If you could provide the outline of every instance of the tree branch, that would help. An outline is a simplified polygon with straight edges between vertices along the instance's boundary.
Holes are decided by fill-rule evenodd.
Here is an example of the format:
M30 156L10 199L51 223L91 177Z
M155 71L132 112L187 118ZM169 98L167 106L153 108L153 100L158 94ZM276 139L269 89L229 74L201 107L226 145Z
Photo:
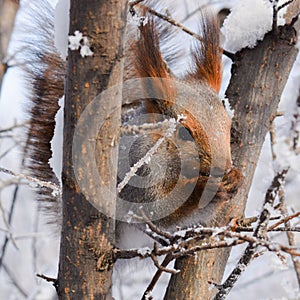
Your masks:
M244 49L237 53L233 67L231 80L226 93L235 112L232 122L232 154L234 165L240 169L246 179L236 196L227 203L217 203L213 201L198 214L199 221L210 215L208 226L221 226L229 223L232 218L240 218L243 214L248 194L262 145L269 128L270 121L276 114L277 107L283 90L289 74L297 55L297 50L294 46L296 41L295 31L292 27L286 26L279 29L279 36L271 32L253 49ZM164 299L212 299L216 291L209 287L208 281L217 283L221 281L223 273L229 253L225 248L198 253L197 258L181 258L176 261L175 268L180 269L181 273L172 276ZM194 278L198 278L197 282Z

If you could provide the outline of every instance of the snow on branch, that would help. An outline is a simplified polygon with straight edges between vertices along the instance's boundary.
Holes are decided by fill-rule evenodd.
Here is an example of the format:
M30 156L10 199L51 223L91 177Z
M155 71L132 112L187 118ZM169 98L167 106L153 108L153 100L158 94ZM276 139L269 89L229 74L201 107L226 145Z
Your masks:
M146 123L139 125L130 125L122 126L121 129L121 133L124 134L130 134L134 135L138 134L145 133L149 130L162 129L166 129L170 126L169 124L169 120L165 120L161 122L151 123Z
M200 41L203 41L202 37L196 33L189 29L179 22L178 22L172 18L169 14L170 13L164 14L160 13L153 9L147 6L141 4L140 3L144 1L145 0L136 0L134 1L129 1L129 10L131 14L133 17L137 16L137 13L134 7L135 6L139 4L140 7L144 9L151 14L167 22L173 26L177 27L183 31L184 32L190 35Z
M0 172L14 176L15 178L19 180L23 179L27 181L28 181L30 186L34 187L38 186L39 187L45 187L50 189L53 190L53 195L55 196L59 196L61 193L61 187L51 182L43 181L33 177L27 175L21 174L16 173L12 171L2 167L0 167Z
M241 220L233 220L228 226L220 227L207 227L200 225L185 229L179 229L172 234L159 228L141 211L141 215L132 215L135 219L146 224L145 233L156 240L155 241L152 249L148 247L140 249L133 249L127 250L115 249L115 259L130 259L135 257L146 258L151 258L157 270L144 294L144 300L146 294L151 293L158 280L163 272L174 274L178 273L179 271L167 267L170 262L184 256L195 255L197 252L211 249L231 247L237 245L248 243L246 250L235 269L223 285L213 283L219 290L215 299L223 299L229 292L247 265L255 258L267 251L256 252L259 246L268 251L274 252L281 260L285 260L283 254L289 254L300 257L300 251L299 247L288 246L272 241L267 238L267 233L273 231L299 231L300 227L279 227L288 220L299 218L300 212L282 218L273 225L268 226L269 222L272 218L270 212L281 185L284 181L287 170L284 170L275 177L271 186L266 194L264 206L262 211L258 218L254 217ZM158 257L165 256L163 261L160 265Z
M245 250L237 265L230 274L222 285L216 285L219 291L215 296L213 300L218 300L225 299L237 281L250 263L254 258L258 248L258 246L265 246L268 250L277 252L282 251L290 253L296 250L291 247L279 246L279 244L275 244L271 245L267 238L268 225L270 220L271 213L270 212L274 206L276 198L285 180L288 169L284 169L274 177L273 181L266 194L264 203L262 211L259 216L256 228L254 229L253 238L260 241L266 242L269 246L258 243L250 243ZM296 253L292 254L296 256ZM300 253L297 253L298 257ZM285 250L290 249L287 251Z
M165 140L166 138L171 137L173 133L176 129L176 127L179 123L182 117L178 116L177 120L174 118L169 119L164 121L168 124L168 125L167 129L163 135L158 140L150 150L146 153L144 157L143 157L131 167L129 171L125 176L122 181L118 184L117 188L117 192L120 193L130 180L136 173L140 167L141 167L146 163L150 161L152 157L157 151L160 146Z

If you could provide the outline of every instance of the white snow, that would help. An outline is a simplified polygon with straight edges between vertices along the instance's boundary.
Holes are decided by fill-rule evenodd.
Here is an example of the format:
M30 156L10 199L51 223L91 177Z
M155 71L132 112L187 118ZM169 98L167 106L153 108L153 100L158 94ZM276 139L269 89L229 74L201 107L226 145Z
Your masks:
M142 255L143 256L147 255L147 254L151 253L151 249L149 247L146 247L138 249L138 254Z
M76 50L80 49L80 55L83 57L88 56L92 56L93 54L93 53L89 47L89 42L87 37L83 35L80 31L76 30L74 33L74 35L69 35L68 38L69 42L69 46L68 46L70 50Z
M68 37L69 42L69 46L68 46L70 50L78 50L81 46L81 42L83 38L83 34L80 31L76 30L73 35L69 36Z
M86 37L84 37L84 45L82 45L80 50L80 54L82 57L91 56L93 55L93 53L89 47L89 45L88 41Z
M225 41L224 48L228 51L235 52L245 47L253 48L257 43L258 40L262 40L266 32L270 31L272 27L272 19L273 13L272 6L269 1L257 0L240 0L231 10L230 15L225 19L222 30L225 37Z

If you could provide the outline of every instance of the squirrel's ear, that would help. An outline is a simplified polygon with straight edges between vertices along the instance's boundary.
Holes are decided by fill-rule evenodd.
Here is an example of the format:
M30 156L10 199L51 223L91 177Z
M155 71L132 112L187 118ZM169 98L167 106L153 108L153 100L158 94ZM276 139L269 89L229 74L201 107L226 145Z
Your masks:
M135 62L134 62L137 74L142 78L148 78L143 84L145 95L143 95L151 101L151 105L148 106L148 110L152 112L160 112L167 111L168 107L172 106L175 92L172 86L172 79L162 55L159 44L160 42L159 34L152 16L146 16L145 22L139 26L139 38L133 47Z
M197 42L196 48L193 52L193 63L192 70L189 75L189 77L198 80L202 81L206 83L214 90L218 93L220 89L222 80L222 50L220 47L220 30L218 18L210 13L202 13L201 18L202 40Z

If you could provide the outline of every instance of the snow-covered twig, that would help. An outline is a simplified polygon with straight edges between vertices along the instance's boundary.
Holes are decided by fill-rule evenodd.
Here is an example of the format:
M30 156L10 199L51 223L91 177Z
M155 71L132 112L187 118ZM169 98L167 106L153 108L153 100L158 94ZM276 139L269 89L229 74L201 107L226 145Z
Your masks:
M129 171L125 176L122 181L118 184L117 188L117 192L120 193L130 180L135 175L139 168L143 166L146 163L150 161L152 157L157 151L160 146L165 140L168 137L172 136L173 133L176 129L178 122L176 119L172 118L168 120L167 121L169 125L168 128L161 138L160 137L151 149L146 153L144 157L143 157L131 167Z
M288 214L285 201L285 197L284 190L282 189L279 194L280 200L280 209L282 213L282 215L286 217L281 220L272 226L284 224L287 226L290 226L290 221L294 218L299 217L300 213L300 212L294 213L293 215L287 216L287 214ZM300 262L298 257L297 257L292 253L290 253L292 260L296 277L297 278L299 289L300 287ZM290 248L296 245L295 238L293 232L287 230L286 234Z
M33 177L27 175L21 174L16 173L12 171L2 167L0 167L0 172L11 175L21 180L21 179L25 179L26 180L30 183L33 183L41 187L45 187L53 190L54 193L58 193L60 196L61 192L61 187L51 182L43 181Z
M279 208L283 217L282 219L268 228L268 231L285 231L286 233L287 239L290 247L294 247L296 245L295 241L294 232L299 232L299 228L290 226L290 220L300 216L300 212L297 212L289 216L288 213L285 201L285 193L282 187L279 191ZM292 143L290 150L295 152L297 156L299 153L298 142L299 144L299 132L298 128L299 120L299 112L297 111L293 115L293 120L291 120L290 135ZM300 289L300 260L291 253L291 257L295 273L298 282L298 286ZM272 120L270 133L271 137L271 150L273 154L273 161L276 161L277 158L274 150L275 140L275 133L273 121ZM277 9L279 10L294 1L289 1L284 4ZM297 109L299 109L300 100L300 96L298 93L297 104ZM284 227L277 227L283 224L286 226Z
M134 134L132 135L138 134L145 133L149 130L161 129L168 128L169 126L169 120L163 120L165 121L154 123L147 123L140 125L132 125L122 126L120 130L122 134Z
M141 5L141 7L146 9L148 12L169 23L174 26L179 28L180 29L184 32L190 35L196 39L200 41L203 41L203 38L199 35L189 29L182 24L178 22L172 18L168 15L166 15L162 14L151 8L143 5Z
M253 237L263 240L266 236L267 232L267 228L270 217L270 212L269 208L273 206L276 198L288 171L288 169L285 169L274 177L273 181L266 194L262 212L261 212L259 217L257 226L254 231ZM237 265L230 274L227 278L223 284L218 286L219 291L218 292L213 299L216 300L221 300L226 298L226 297L242 274L253 259L255 253L259 245L255 243L250 243L247 247L244 252ZM277 245L273 250L278 250Z
M186 33L190 35L200 41L203 41L202 37L197 34L186 27L182 24L178 22L172 18L168 15L164 15L149 7L144 5L140 5L141 7L153 15L169 23L174 26L179 28ZM136 5L144 1L145 0L136 0L134 1L129 1L129 9L132 15L133 16L135 16L137 14L134 8Z
M183 23L178 22L169 15L160 13L153 9L147 6L141 4L140 6L151 14L161 19L178 28L189 35L201 42L203 41L203 38L198 34L194 32L182 24ZM129 1L129 10L133 17L137 15L135 8L134 10L134 6L144 1L142 0L137 0L133 1ZM233 60L235 58L234 54L222 49L224 55Z
M282 224L285 224L291 220L300 216L300 212L297 212L293 214L285 217L279 221L268 228L268 231L271 231L277 227Z
M272 219L268 208L274 201L277 194L278 185L284 179L286 170L282 172L274 179L273 184L266 195L265 206L259 217L259 221L257 227L252 224L258 219L255 217L249 218L242 222L231 223L227 226L223 227L205 227L200 225L177 231L172 234L159 228L141 211L141 216L132 216L139 221L143 221L147 226L146 233L151 236L154 236L164 241L159 248L156 242L151 250L151 248L123 250L117 249L115 253L116 259L129 259L134 257L147 258L151 258L157 268L157 270L145 292L144 295L152 291L163 272L174 273L179 271L166 268L171 261L184 256L193 255L198 252L218 248L224 248L247 243L250 250L245 254L244 261L240 262L237 268L242 269L247 266L247 259L251 258L251 260L258 257L256 250L260 246L267 250L276 253L281 260L283 257L282 252L298 256L300 256L300 252L294 247L289 247L282 244L272 242L265 238L265 233L260 229L266 223L266 219ZM158 263L157 257L167 255L161 264ZM250 227L240 227L235 224L248 224ZM243 231L252 232L256 233L252 235L243 233ZM288 218L294 218L299 214L293 214ZM271 231L277 231L278 228L273 227ZM222 290L224 285L217 285ZM270 228L266 227L268 233ZM276 227L280 225L278 221ZM260 255L266 252L264 250Z

